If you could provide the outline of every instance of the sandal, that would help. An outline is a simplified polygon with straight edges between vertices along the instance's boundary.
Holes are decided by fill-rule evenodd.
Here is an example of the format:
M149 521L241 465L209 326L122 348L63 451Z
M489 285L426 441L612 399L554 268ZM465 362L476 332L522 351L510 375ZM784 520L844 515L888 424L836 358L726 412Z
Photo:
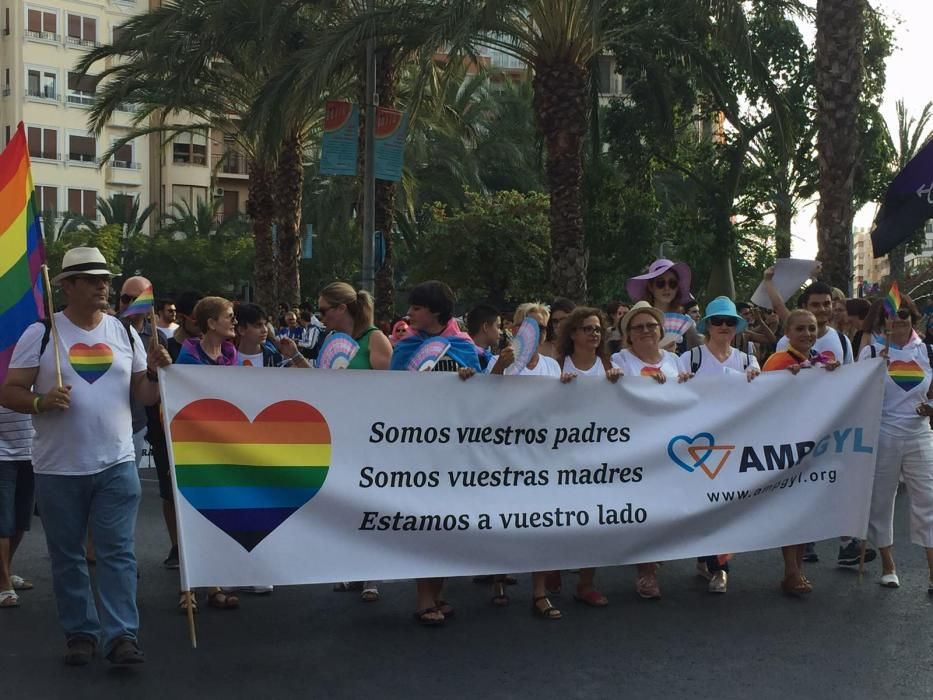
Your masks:
M594 589L591 588L590 590L582 594L578 591L573 596L575 601L582 603L591 607L606 607L608 604L608 599L602 594Z
M494 585L494 594L491 599L491 603L495 606L500 607L505 607L509 605L510 599L508 595L506 594L505 589L506 584L503 577L498 577Z
M545 580L545 588L550 594L557 595L561 593L562 585L560 571L552 571L547 574Z
M25 579L17 575L11 575L10 578L12 584L12 588L17 591L24 590L30 590L34 588L33 582Z
M187 614L189 598L187 592L183 591L179 591L179 596L178 609L181 614ZM192 591L190 597L190 602L192 614L199 614L198 606L195 594Z
M19 606L19 598L15 591L11 589L0 591L0 608L10 608Z
M376 587L369 587L363 589L360 595L361 600L364 602L376 602L380 600L380 593Z
M547 596L541 596L537 597L534 597L532 603L532 611L535 616L545 619L552 620L559 620L562 616L561 611L552 605ZM544 602L544 607L542 607L537 604L542 601Z
M782 592L787 595L798 597L811 593L813 589L809 582L802 574L799 573L786 576L782 581L780 585Z
M428 607L414 612L413 615L415 620L422 626L442 626L445 622L445 617L441 611L436 607ZM429 615L437 613L441 614L441 618L432 617L428 617Z
M455 609L447 600L441 599L436 599L435 602L436 609L443 614L445 618L453 618L455 615Z
M239 599L235 594L225 592L221 589L217 589L208 595L208 603L210 607L221 609L238 609L240 604Z

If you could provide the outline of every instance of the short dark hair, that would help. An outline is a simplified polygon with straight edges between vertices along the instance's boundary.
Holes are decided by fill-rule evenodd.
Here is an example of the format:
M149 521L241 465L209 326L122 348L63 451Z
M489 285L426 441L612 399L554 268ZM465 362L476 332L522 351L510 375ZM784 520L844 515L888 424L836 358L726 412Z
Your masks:
M614 300L605 305L605 311L607 315L610 319L614 317L619 308L629 305L619 300Z
M751 304L750 304L746 302L738 302L735 304L737 312L741 312L742 310L751 309Z
M157 314L161 313L167 305L174 305L175 303L172 299L164 298L160 298L155 303L155 310Z
M488 323L495 322L501 315L498 309L490 304L486 303L480 303L468 312L466 319L467 331L469 335L473 336L480 332L483 326Z
M800 294L798 298L798 308L804 308L807 306L810 296L815 294L820 295L827 295L832 297L833 292L833 288L824 282L820 281L816 281L805 288Z
M267 322L269 318L264 309L260 305L249 303L236 305L235 314L236 320L239 325L249 325Z
M409 304L428 308L433 313L438 314L439 323L446 325L452 317L456 297L448 285L436 280L429 280L416 285L409 294Z
M302 322L310 323L312 318L312 312L308 309L301 309L299 317Z
M175 301L176 311L180 314L192 318L193 311L198 302L204 297L200 292L188 290L181 293Z
M861 320L865 320L871 308L871 303L867 300L863 298L851 298L846 300L846 310L848 315L855 316Z

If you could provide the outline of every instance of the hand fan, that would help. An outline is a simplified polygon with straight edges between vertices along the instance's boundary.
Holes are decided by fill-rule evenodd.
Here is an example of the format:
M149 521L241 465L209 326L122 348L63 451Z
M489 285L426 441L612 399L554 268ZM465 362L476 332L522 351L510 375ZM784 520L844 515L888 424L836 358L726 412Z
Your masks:
M511 375L518 374L527 366L537 351L540 338L540 330L538 322L530 317L526 317L512 339L512 345L514 353L514 362L507 368L506 373Z
M450 341L442 337L436 337L424 341L413 354L410 359L407 366L407 371L431 371L437 363L444 355L450 347Z
M684 314L676 313L666 313L663 327L664 335L660 343L661 348L673 343L679 343L683 341L683 337L693 324L692 319Z
M359 349L358 343L349 335L342 333L331 333L326 339L320 349L317 360L317 367L323 369L346 369Z

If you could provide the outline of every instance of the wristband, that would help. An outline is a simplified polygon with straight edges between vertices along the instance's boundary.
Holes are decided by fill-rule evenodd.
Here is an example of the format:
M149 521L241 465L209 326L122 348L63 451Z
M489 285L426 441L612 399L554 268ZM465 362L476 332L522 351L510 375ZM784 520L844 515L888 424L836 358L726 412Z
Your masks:
M33 410L34 414L39 414L43 412L40 406L40 403L44 395L39 394L34 397L33 402Z

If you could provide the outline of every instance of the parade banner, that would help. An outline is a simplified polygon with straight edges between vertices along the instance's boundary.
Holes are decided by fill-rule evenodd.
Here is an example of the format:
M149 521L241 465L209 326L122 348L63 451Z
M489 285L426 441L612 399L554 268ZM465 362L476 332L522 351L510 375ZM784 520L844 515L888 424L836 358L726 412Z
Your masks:
M322 150L319 171L321 175L356 175L358 168L359 118L359 109L357 105L339 101L327 101L326 108L324 131L322 138Z
M865 532L873 480L885 367L880 358L837 369L766 373L750 383L738 373L662 384L648 377L624 377L615 385L600 377L580 377L566 385L550 377L477 376L464 381L449 373L173 366L160 371L165 424L170 441L179 529L183 586L268 585L466 575L560 569L665 560L769 548Z
M380 107L377 111L377 119L375 133L375 177L380 180L396 182L401 180L407 131L408 114L403 112L387 108Z

